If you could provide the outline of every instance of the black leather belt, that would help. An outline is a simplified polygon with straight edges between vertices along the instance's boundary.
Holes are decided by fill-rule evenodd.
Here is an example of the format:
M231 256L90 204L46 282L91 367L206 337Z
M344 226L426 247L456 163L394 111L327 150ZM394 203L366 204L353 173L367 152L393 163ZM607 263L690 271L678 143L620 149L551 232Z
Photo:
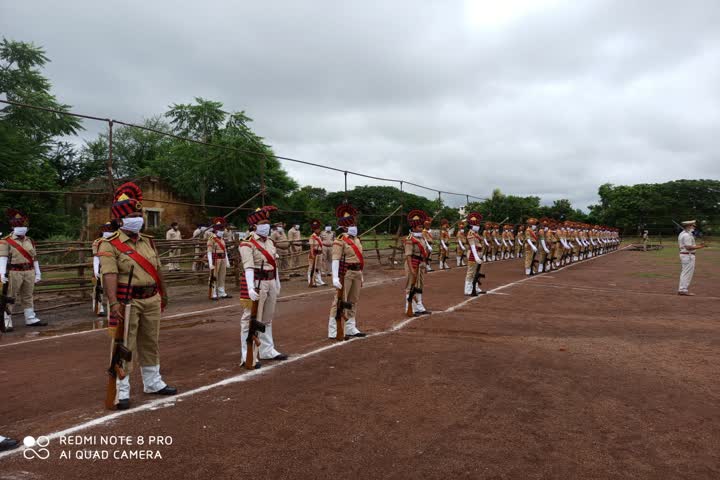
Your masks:
M257 280L271 280L275 279L275 271L273 270L261 270L257 268L255 269L254 270L254 278Z
M9 270L12 271L28 271L33 269L33 264L31 263L25 263L23 264L13 264L9 265Z
M150 298L156 295L158 291L157 285L143 286L133 286L131 296L129 293L127 284L119 283L117 289L117 298L120 300L127 300L128 298L139 299L145 299Z
M345 266L346 270L359 271L361 271L362 270L360 264L358 263L353 263L351 264L345 264Z

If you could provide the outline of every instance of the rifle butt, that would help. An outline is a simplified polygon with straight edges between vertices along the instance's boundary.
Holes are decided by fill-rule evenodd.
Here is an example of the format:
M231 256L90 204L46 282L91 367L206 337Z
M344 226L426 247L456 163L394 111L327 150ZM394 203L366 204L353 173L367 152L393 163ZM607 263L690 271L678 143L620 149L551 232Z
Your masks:
M112 375L108 373L108 381L106 390L105 405L106 409L111 410L115 409L115 403L117 395L117 389L116 378Z
M244 363L246 370L253 370L255 367L254 363L254 359L255 355L254 356L255 343L254 338L248 341L247 344L246 357Z

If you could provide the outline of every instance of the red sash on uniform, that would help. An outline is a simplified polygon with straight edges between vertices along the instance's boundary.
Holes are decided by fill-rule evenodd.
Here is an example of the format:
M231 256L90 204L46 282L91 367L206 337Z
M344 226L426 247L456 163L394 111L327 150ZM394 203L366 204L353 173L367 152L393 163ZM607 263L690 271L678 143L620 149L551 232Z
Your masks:
M261 252L271 266L275 269L277 269L276 261L274 257L265 249L253 238L250 238L249 241L251 243Z
M538 238L537 234L533 231L532 230L529 232L530 234L533 238L533 240L537 241L538 239Z
M412 235L411 240L415 245L417 245L420 251L422 257L425 259L428 257L427 252L427 251L420 241L418 240L413 236Z
M127 255L132 259L152 277L156 284L161 296L164 297L164 293L159 274L156 268L143 256L126 244L121 241L117 236L108 242L121 252Z
M34 261L32 257L21 245L16 242L11 238L7 237L9 238L4 239L12 246L25 258L31 263L35 262Z
M222 241L216 236L214 236L210 238L221 248L223 252L226 252L226 247Z
M359 261L360 267L362 271L364 268L364 259L362 254L354 242L350 240L347 236L343 237L344 242L348 244L351 247Z
M313 256L315 256L321 253L322 253L322 242L320 238L316 235L314 233L311 237L311 240L314 240L317 244L315 248L310 247L313 251Z

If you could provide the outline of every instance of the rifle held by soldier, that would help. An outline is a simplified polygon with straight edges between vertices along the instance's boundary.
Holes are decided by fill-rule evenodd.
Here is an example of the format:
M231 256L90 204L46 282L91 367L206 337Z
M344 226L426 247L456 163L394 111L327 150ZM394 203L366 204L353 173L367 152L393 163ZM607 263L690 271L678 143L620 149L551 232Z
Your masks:
M107 371L108 375L108 380L106 392L105 405L106 409L113 409L116 403L117 391L117 379L121 380L125 378L126 372L123 362L127 365L132 361L132 352L127 348L126 343L129 327L129 322L132 306L132 281L134 270L134 265L131 265L129 273L127 291L127 298L123 301L124 307L122 318L117 318L117 325L114 327L108 326L111 336L111 344L110 365Z
M342 288L337 290L336 303L336 312L335 319L337 327L337 332L336 337L337 341L345 341L345 332L344 328L345 320L344 310L352 308L352 303L344 301L344 280L345 272L341 272L340 281ZM343 256L341 263L341 270L345 263L345 257Z
M471 296L477 296L480 292L477 291L477 287L481 284L480 278L485 278L485 274L481 273L481 268L482 264L478 262L476 268L473 280ZM482 294L483 293L481 289Z

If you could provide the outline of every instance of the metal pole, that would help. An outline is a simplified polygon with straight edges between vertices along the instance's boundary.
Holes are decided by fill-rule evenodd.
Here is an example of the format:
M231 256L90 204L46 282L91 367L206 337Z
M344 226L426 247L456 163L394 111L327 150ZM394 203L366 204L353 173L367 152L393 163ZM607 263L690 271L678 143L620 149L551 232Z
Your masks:
M344 171L344 186L345 200L347 200L347 178L348 172L346 171Z
M261 189L262 201L262 205L265 206L265 192L266 188L265 181L266 159L266 157L262 155L261 160Z
M111 118L108 122L108 156L106 170L107 168L107 178L109 194L111 201L114 192L113 169L113 126L114 122Z

